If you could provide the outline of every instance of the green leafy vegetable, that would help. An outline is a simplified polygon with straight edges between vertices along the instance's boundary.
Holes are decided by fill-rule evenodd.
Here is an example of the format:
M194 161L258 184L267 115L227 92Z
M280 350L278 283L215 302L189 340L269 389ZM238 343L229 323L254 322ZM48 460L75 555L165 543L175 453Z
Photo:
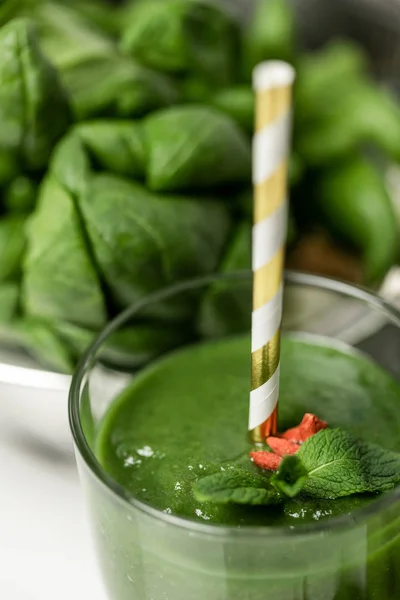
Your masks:
M77 119L81 120L89 118L102 116L127 117L138 117L159 108L178 102L179 98L178 89L169 78L160 73L144 67L130 59L110 53L92 58L64 68L61 72L63 81L71 97L71 102Z
M216 338L231 334L249 331L251 325L250 321L252 300L252 286L248 279L234 281L216 282L208 289L203 298L198 317L198 328L202 336ZM221 273L228 273L242 270L247 271L251 264L251 224L244 222L237 228L219 269Z
M72 9L85 18L87 22L91 27L96 26L100 30L112 35L117 35L120 29L123 16L123 10L117 5L112 7L110 11L110 4L108 0L58 0L58 2Z
M4 199L4 205L7 210L11 212L26 214L30 212L35 206L37 191L37 183L23 175L19 175L11 181L5 192Z
M21 263L26 244L25 229L25 218L17 216L7 216L0 221L0 281L12 280L16 280L20 273Z
M102 327L106 320L104 301L98 277L86 249L85 241L79 217L76 211L73 198L58 183L50 174L43 182L39 195L37 210L30 219L27 230L28 246L24 264L23 304L28 314L49 319L69 320L76 323L96 328Z
M0 5L0 25L2 26L6 24L10 20L18 16L21 5L25 0L3 0Z
M136 368L154 359L161 354L178 346L187 340L191 333L189 330L160 322L152 322L150 323L137 323L116 332L104 343L100 356L103 360L120 368ZM52 326L59 336L70 349L72 355L77 359L88 347L95 337L93 332L70 323L64 322L58 322Z
M288 455L282 462L276 474L271 477L271 484L281 493L290 498L294 497L300 493L306 482L308 477L308 473L301 460L297 455Z
M238 29L228 13L218 6L204 0L146 0L136 2L126 17L121 44L122 51L134 57L147 66L163 71L175 73L184 73L191 70L200 74L219 84L229 82L232 78L237 57L236 53L238 45Z
M6 321L2 312L0 316L0 336L1 344L13 348L23 348L40 365L55 371L65 373L71 373L73 370L73 361L68 349L53 329L50 323L39 319L28 317L19 318L14 309L11 320ZM0 287L0 298L3 295Z
M191 331L183 327L181 328L173 325L154 322L152 323L138 323L114 333L105 344L101 354L101 358L111 364L128 368L134 368L147 363L162 354L177 347L190 339Z
M33 2L29 0L20 0L14 13L30 17L35 23L39 33L41 49L47 58L57 67L61 80L69 95L75 118L79 120L99 116L139 116L157 108L176 102L178 98L177 86L165 75L146 68L128 57L123 57L118 54L114 41L107 33L115 31L119 13L116 8L112 11L102 2L90 0L58 0L54 1L40 0Z
M106 56L114 53L114 47L112 39L86 18L82 18L82 13L71 8L69 0L57 1L40 0L36 2L29 2L29 10L28 14L36 23L39 31L41 48L45 54L62 73L66 69L70 69L84 62Z
M296 455L296 459L301 461L309 476L302 491L319 498L336 498L358 493L375 492L380 492L393 488L400 480L400 454L385 449L375 444L358 440L348 433L339 429L326 429L309 438L301 447ZM292 466L286 457L282 464L286 463L288 471Z
M152 193L142 186L110 175L99 175L93 178L79 201L84 222L98 266L114 300L118 306L124 306L159 288L191 276L198 276L214 271L218 266L220 258L230 227L229 213L221 203L182 197L162 196Z
M249 19L234 18L229 9L208 0L134 0L112 10L104 0L3 0L0 4L0 246L2 253L0 281L12 282L17 296L14 317L48 323L50 335L59 341L75 359L102 325L125 305L161 287L199 275L249 268L252 212L251 175L251 136L253 129L254 98L250 83L252 67L261 60L274 58L292 61L296 66L294 148L290 162L292 196L290 240L310 226L306 209L313 225L321 226L362 256L366 282L377 284L394 262L398 251L398 232L382 172L375 172L370 159L357 158L367 147L382 160L400 161L400 111L397 101L370 79L365 55L356 44L339 42L308 55L296 50L295 16L287 0L259 0ZM245 285L211 286L203 299L195 294L179 302L166 302L110 346L107 359L135 364L179 343L170 333L171 319L179 329L209 335L221 335L246 328L250 312L250 294ZM5 290L5 314L12 314L13 292ZM23 217L33 211L26 238ZM51 347L39 333L36 346ZM8 214L22 215L18 225Z
M78 196L84 193L90 177L95 171L104 170L131 177L140 179L144 178L145 168L145 149L142 129L139 123L131 121L119 121L103 120L79 124L74 127L68 135L63 138L54 151L50 166L51 171L61 185L73 195Z
M212 95L210 99L205 99L205 102L209 101L209 103L231 117L248 132L253 132L255 115L254 108L254 94L250 87L242 85L223 89Z
M115 174L133 178L145 178L149 151L157 149L157 138L150 142L142 122L105 120L79 124L58 144L51 161L51 175L47 176L39 195L38 205L30 222L28 238L29 243L24 269L24 306L29 314L70 322L88 329L97 329L105 319L106 305L109 314L162 287L184 279L213 272L217 269L230 232L231 220L227 207L217 199L196 197L160 195L151 192L139 183L123 179ZM163 317L173 318L181 322L196 310L196 297L157 307ZM241 135L235 124L230 122L233 131L238 133L241 144Z
M27 170L36 170L45 167L54 144L68 127L70 120L70 111L65 93L60 83L57 72L44 57L39 49L38 39L31 24L24 20L15 20L0 29L0 126L1 133L0 148L0 184L5 183L15 176L20 162Z
M82 192L89 173L96 167L119 174L140 179L146 178L150 188L155 191L176 191L214 186L228 182L247 181L251 171L251 149L249 141L237 125L228 117L212 108L191 106L183 106L158 111L142 121L122 121L112 120L94 121L77 125L62 141L56 149L51 162L51 169L59 181L70 191L76 194ZM218 164L218 169L213 168Z
M376 168L367 160L355 156L324 170L314 181L315 204L325 221L331 224L335 232L360 250L363 256L367 280L371 282L378 282L394 261L398 248L398 234L394 209L382 178Z
M321 53L301 57L298 70L298 79L295 91L296 117L296 133L295 144L298 151L305 161L314 167L319 167L344 158L368 145L377 148L387 156L396 161L400 160L400 110L397 100L387 91L374 84L367 75L366 59L360 48L348 42L330 43Z
M271 486L269 479L261 475L253 474L243 469L234 468L199 479L193 486L193 491L196 498L199 502L213 502L223 504L229 503L255 505L267 505L280 503L281 497L274 487Z
M58 320L52 323L52 327L58 336L59 338L70 351L71 355L76 359L81 356L93 341L94 337L94 332L81 326L65 321Z
M0 322L3 323L9 324L16 315L18 307L19 293L19 288L18 284L14 283L2 283L0 286Z
M352 93L353 84L357 85L364 76L367 70L367 64L366 57L360 47L351 42L347 41L336 41L328 43L321 51L303 55L299 58L297 66L297 81L294 91L297 110L295 116L297 120L313 123L329 116L335 108L332 104L340 103Z
M52 369L58 372L67 373L72 373L73 369L73 361L67 349L48 323L29 318L25 318L15 323L13 328L16 336L16 341L28 351L32 357L36 359L39 364Z
M195 498L201 502L232 503L253 505L276 504L287 498L292 498L301 493L320 499L333 499L356 494L382 492L390 489L400 482L400 454L385 449L375 444L356 439L350 434L340 429L324 429L308 438L300 447L296 454L285 456L282 460L278 470L274 475L266 474L254 474L238 466L231 466L220 472L197 480L193 487Z
M251 149L249 140L237 125L228 117L215 109L202 106L182 106L163 110L149 116L143 124L148 150L147 181L149 188L156 191L172 191L191 188L205 188L226 183L248 182L251 174Z
M243 51L242 55L243 67L243 73L246 79L250 81L253 68L260 62L271 59L279 59L291 62L294 58L295 32L294 16L292 8L287 0L257 0L250 24L243 31Z

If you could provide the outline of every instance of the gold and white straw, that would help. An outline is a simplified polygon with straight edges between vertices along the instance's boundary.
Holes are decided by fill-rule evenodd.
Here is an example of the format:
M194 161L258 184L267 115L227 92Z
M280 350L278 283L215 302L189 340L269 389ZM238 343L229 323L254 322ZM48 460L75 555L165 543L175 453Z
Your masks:
M254 442L264 441L266 436L276 433L280 367L280 332L282 316L282 300L284 256L284 247L286 238L288 205L287 198L287 178L290 143L292 108L292 88L296 72L289 64L279 61L268 61L257 66L253 73L256 107L256 129L253 142L254 217L252 251L252 264L254 276L253 289L251 382L249 426Z

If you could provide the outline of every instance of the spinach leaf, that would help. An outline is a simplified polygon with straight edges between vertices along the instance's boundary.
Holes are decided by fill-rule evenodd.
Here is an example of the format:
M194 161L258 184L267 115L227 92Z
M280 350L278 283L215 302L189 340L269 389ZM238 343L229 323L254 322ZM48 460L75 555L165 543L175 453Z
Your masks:
M75 115L78 120L104 116L119 117L138 117L152 111L178 102L180 97L178 87L167 76L143 66L126 57L121 57L111 52L109 54L80 61L61 69L61 76L64 84L70 95Z
M71 374L73 370L74 364L68 350L56 334L48 323L38 321L34 319L24 318L13 325L17 340L39 364L58 372Z
M0 281L16 280L20 274L20 266L26 244L25 227L25 221L24 217L16 216L8 216L1 219L0 224Z
M17 17L26 16L27 11L29 10L32 5L31 0L3 0L0 4L0 26L2 27Z
M106 343L102 352L101 357L106 363L120 367L131 368L136 368L145 364L167 352L190 340L190 330L183 327L170 326L160 323L155 322L151 323L137 323L119 331L112 335Z
M198 317L198 330L203 337L222 337L229 334L249 331L251 326L252 284L248 280L236 281L216 282L210 287L203 298ZM242 270L249 270L251 263L251 227L249 223L243 222L237 228L220 267L221 274Z
M121 51L136 58L144 64L161 71L176 73L184 73L190 71L200 73L219 85L228 83L232 80L237 59L237 51L239 43L239 30L229 13L222 8L204 0L147 0L135 3L127 15L121 43Z
M331 223L332 230L338 232L343 239L351 243L363 256L364 275L369 282L379 282L393 263L397 254L399 237L394 207L383 179L377 168L368 160L355 154L344 161L336 162L319 174L314 181L315 206L324 220ZM368 196L368 204L364 201Z
M367 71L367 58L361 47L348 40L341 40L328 43L320 52L300 55L297 64L297 76L295 89L296 117L300 117L300 121L311 124L329 116L339 104L341 110L342 103L347 101L348 96L353 93L353 86L358 84Z
M3 199L5 209L10 212L24 214L31 212L35 205L37 193L37 183L24 175L19 175L12 180L5 191Z
M71 373L73 370L73 361L68 349L52 328L51 323L30 317L25 317L21 318L17 317L10 321L6 322L0 319L0 340L1 344L10 348L22 349L30 355L40 366L62 373Z
M61 85L56 71L45 58L39 49L38 38L32 25L28 21L16 19L12 21L0 29L0 124L1 135L0 158L4 162L0 169L0 184L12 179L18 169L19 162L29 170L39 170L45 167L54 145L70 124L70 112L65 92Z
M145 169L145 151L142 130L139 123L132 121L103 120L79 124L74 127L71 131L57 146L53 154L50 165L50 169L60 184L74 196L83 194L89 179L95 170L109 170L118 174L134 177L143 178Z
M0 322L2 323L9 324L16 315L17 314L19 297L19 285L16 283L2 283L0 286Z
M75 118L79 120L100 116L139 116L150 111L176 102L178 98L177 86L165 75L146 68L127 57L122 57L117 53L114 42L106 32L104 10L108 15L107 22L113 31L115 27L113 16L118 10L103 7L103 3L74 0L73 5L66 1L50 2L42 1L29 4L22 12L34 19L39 31L41 47L44 53L58 69L62 82L68 93Z
M52 327L64 344L70 351L74 359L78 359L94 340L95 332L83 327L70 322L57 320L57 321L52 322Z
M70 6L70 2L48 1L39 0L38 2L30 2L30 16L35 22L39 31L41 47L44 53L61 72L82 62L101 57L106 57L114 52L113 40L87 19L83 17L81 13Z
M145 172L146 151L144 137L140 122L128 121L104 120L79 124L75 129L75 133L83 143L88 153L94 160L95 164L114 173L142 179Z
M125 306L151 292L178 281L212 272L217 269L230 228L229 214L221 203L182 197L160 196L150 192L140 185L109 175L97 175L92 177L84 193L79 199L79 205L98 266L117 306Z
M236 123L227 116L213 108L202 106L180 106L159 111L144 119L143 126L148 150L147 181L149 188L155 191L171 191L211 187L227 183L248 182L251 176L251 147L249 139Z
M228 115L247 131L251 134L253 133L255 116L254 107L254 95L252 89L248 86L243 85L222 89L215 93L206 101L216 108Z
M106 314L102 292L97 275L87 251L79 217L75 209L74 201L70 194L62 188L52 176L48 175L41 186L37 209L29 220L27 232L28 246L24 264L23 304L28 314L51 319L68 320L89 327L99 328L105 324Z
M106 342L100 354L100 358L107 363L118 368L136 368L145 364L160 355L179 346L190 338L190 330L157 322L133 324L112 334ZM52 325L59 336L70 349L74 357L78 358L89 346L93 340L95 334L91 331L67 322L57 322Z
M123 9L116 4L110 8L110 4L109 0L57 0L59 4L65 5L77 13L86 20L89 25L95 26L101 31L113 36L118 34L121 26L123 15Z
M50 174L62 189L73 197L83 193L87 184L92 171L92 166L90 157L78 136L74 135L73 131L65 136L56 147L50 160L49 169Z
M294 58L295 42L296 32L295 34L294 12L288 0L258 0L255 5L255 9L248 27L243 30L242 50L243 73L246 80L251 80L252 69L260 62L271 59L278 59L292 62Z

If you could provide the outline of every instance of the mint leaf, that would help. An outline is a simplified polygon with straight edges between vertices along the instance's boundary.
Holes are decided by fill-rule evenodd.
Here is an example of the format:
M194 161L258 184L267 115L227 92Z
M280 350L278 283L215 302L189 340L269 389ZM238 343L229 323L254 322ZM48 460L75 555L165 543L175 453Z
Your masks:
M271 483L277 490L279 492L291 498L299 494L308 479L308 473L300 458L296 455L287 455L282 461L276 474L271 477Z
M240 467L233 467L198 480L193 485L194 496L200 502L212 502L222 504L272 505L282 502L286 496L291 498L302 492L315 498L332 499L355 494L381 492L392 488L400 482L400 454L385 449L375 444L356 439L351 434L339 429L326 429L319 432L306 440L295 455L284 456L277 472L271 476L256 474Z
M222 472L207 476L198 480L193 484L193 491L196 499L200 502L211 502L223 504L231 503L253 505L261 505L276 504L280 502L281 498L276 489L272 486L268 477L251 473L243 469L234 468Z
M339 429L326 429L310 437L302 446L295 456L300 459L308 474L303 491L314 497L332 499L357 493L380 492L393 488L400 480L400 454L385 449L375 444L358 440L348 433Z

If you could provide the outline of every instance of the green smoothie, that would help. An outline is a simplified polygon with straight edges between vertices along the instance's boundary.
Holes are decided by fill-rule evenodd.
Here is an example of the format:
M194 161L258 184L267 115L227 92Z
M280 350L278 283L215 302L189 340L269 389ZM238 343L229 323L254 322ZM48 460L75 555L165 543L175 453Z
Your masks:
M283 527L289 532L340 515L356 514L357 510L382 498L382 494L365 494L333 500L313 500L301 495L278 506L239 506L197 502L191 489L194 481L229 465L238 464L256 470L247 456L252 447L247 434L250 341L247 335L226 340L201 344L172 353L141 372L111 406L101 421L96 437L96 454L101 465L130 496L168 515L182 517L200 526L227 525L234 529L253 526ZM400 579L396 571L400 560L400 525L397 510L382 511L378 519L371 518L368 525L339 531L338 535L321 530L319 535L297 537L288 547L284 533L279 544L266 536L238 544L223 538L215 540L216 557L209 557L210 550L200 533L189 534L149 523L144 527L140 519L133 525L130 513L94 498L97 531L103 569L112 598L118 600L326 600L396 600L400 595ZM400 452L400 386L390 375L364 355L340 345L332 346L321 338L293 337L282 339L281 360L281 387L279 405L279 430L299 424L305 412L312 412L328 422L330 427L341 427L356 436ZM146 573L145 581L137 574Z
M112 407L104 421L97 440L97 455L104 468L133 496L165 512L200 521L233 525L295 525L349 512L375 499L375 495L358 495L332 501L312 501L305 497L295 498L282 508L203 504L197 503L191 490L193 482L200 477L219 471L221 466L236 463L252 468L248 455L252 447L246 431L249 377L249 341L247 337L239 337L233 340L200 345L172 354L141 374ZM355 435L394 450L400 450L400 386L383 370L363 355L295 338L285 338L282 344L282 370L279 412L280 430L298 424L305 412L312 412L328 422L330 427L342 427Z

